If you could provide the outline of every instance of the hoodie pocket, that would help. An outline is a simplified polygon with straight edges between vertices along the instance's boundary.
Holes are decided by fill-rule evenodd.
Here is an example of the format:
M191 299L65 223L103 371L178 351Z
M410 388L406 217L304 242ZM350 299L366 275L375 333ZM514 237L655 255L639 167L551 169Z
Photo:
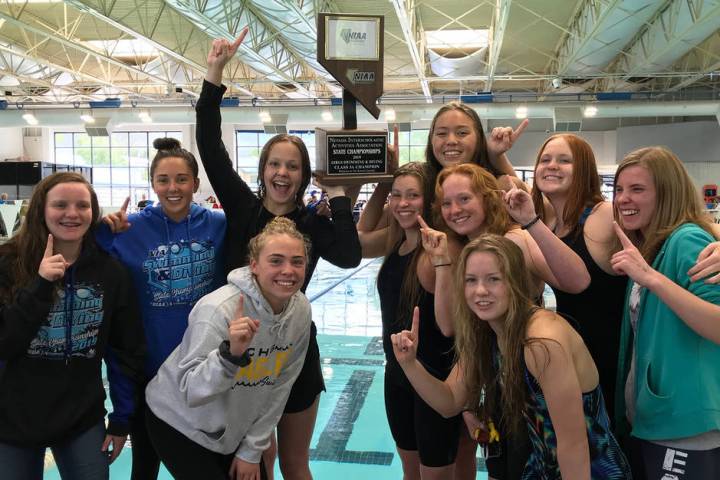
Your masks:
M672 413L674 392L670 391L671 387L667 382L660 382L654 375L652 366L649 362L644 372L637 397L637 415L640 417L654 417L660 415L668 415Z

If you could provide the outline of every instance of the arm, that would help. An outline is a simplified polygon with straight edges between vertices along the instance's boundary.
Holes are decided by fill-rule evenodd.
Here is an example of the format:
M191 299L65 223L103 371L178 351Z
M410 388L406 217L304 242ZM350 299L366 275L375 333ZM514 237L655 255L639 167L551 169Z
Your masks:
M304 322L308 327L303 329L302 334L295 344L296 345L288 362L283 367L273 387L272 399L247 432L235 454L236 458L251 463L259 463L263 451L269 447L271 434L277 425L281 417L292 387L302 368L308 346L310 335L310 315L308 311Z
M235 376L240 367L223 358L219 352L220 344L229 338L228 329L222 327L229 324L234 314L235 301L227 301L220 305L212 305L201 301L190 313L188 327L181 343L173 354L177 362L177 368L180 372L179 390L184 396L186 404L191 408L212 402L218 396L224 394L236 384Z
M449 418L460 413L467 403L467 392L465 387L463 370L460 362L456 363L444 382L430 375L416 358L417 346L419 342L419 308L414 308L411 331L405 330L391 336L393 351L398 362L415 390L425 402L444 417Z
M378 230L363 232L358 230L358 236L362 251L362 258L376 258L384 255L386 250L388 233L389 228L387 227Z
M525 347L524 355L527 368L538 383L544 395L557 439L557 456L562 478L590 480L590 460L587 430L583 408L582 393L572 355L570 340L559 322L546 322L551 324L538 328L537 324L543 321L539 318L528 330L528 337L541 338L532 342ZM542 312L535 315L552 316L550 312Z
M617 224L613 224L624 249L613 255L611 261L615 271L628 275L631 279L652 292L697 334L715 343L720 345L720 286L698 282L690 283L690 279L683 276L689 269L701 248L707 245L707 233L687 232L665 255L674 257L672 266L679 275L683 275L681 285L649 266L643 257Z
M226 89L221 85L223 69L238 49L247 32L247 26L232 45L224 39L215 39L208 55L208 69L196 107L196 140L201 161L215 193L219 199L228 217L242 218L257 199L248 186L235 170L231 159L222 140L220 104Z
M417 269L417 275L424 289L434 294L435 319L438 327L444 336L449 337L454 336L454 327L452 307L452 289L447 287L453 284L453 259L457 258L463 247L456 242L449 239L445 233L430 228L422 218L418 217L420 223L422 244L424 251L418 262Z
M388 219L384 208L386 203L387 198L391 190L392 183L379 183L376 187L364 208L357 225L358 232L369 232L382 229L388 226Z
M220 104L226 87L218 87L209 82L204 81L201 94L196 106L196 139L201 161L214 191L228 216L242 217L257 200L255 196L243 179L238 175L222 140Z
M528 242L528 252L535 274L553 286L569 293L580 293L590 285L590 276L582 259L563 242L540 220L535 221L537 218L532 200L528 192L514 188L504 195L506 208L513 219L522 225L529 225L526 230L534 240Z
M104 358L106 364L109 389L113 410L108 416L109 420L106 437L103 446L103 451L107 451L111 442L110 462L114 461L121 452L130 429L130 419L136 412L138 395L143 395L144 373L145 337L142 327L141 316L128 272L118 264L118 272L115 276L117 289L110 317L111 326L108 343Z

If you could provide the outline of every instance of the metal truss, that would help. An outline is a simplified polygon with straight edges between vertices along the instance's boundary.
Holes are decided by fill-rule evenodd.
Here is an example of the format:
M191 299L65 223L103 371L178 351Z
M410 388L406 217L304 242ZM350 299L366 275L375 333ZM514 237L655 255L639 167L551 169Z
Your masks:
M720 28L720 0L674 0L666 8L659 12L646 29L641 30L631 45L619 58L615 66L615 72L623 72L623 80L628 80L634 77L645 76L650 72L667 69L697 45L710 36Z
M268 20L268 25L258 15L252 2L248 1L219 1L198 3L186 0L166 0L167 3L212 37L233 39L245 25L249 26L249 35L238 51L240 59L264 77L275 82L282 93L292 92L312 98L316 95L303 85L317 80L318 74L316 69L284 42L279 32L270 26L272 22ZM294 26L296 30L302 29L306 31L308 26L305 22L295 21Z
M393 6L402 30L405 45L406 44L420 84L423 94L428 102L432 103L432 96L429 85L425 73L425 45L422 39L423 35L423 29L416 16L416 6L414 0L390 0Z
M509 16L511 0L496 0L493 23L491 42L489 48L487 71L487 80L485 90L491 91L498 63Z

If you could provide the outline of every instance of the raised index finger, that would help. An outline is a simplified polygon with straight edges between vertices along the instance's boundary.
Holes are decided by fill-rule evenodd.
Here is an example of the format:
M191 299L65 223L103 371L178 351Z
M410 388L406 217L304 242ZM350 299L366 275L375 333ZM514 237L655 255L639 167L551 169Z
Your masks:
M396 149L399 143L399 128L397 124L395 124L393 130L393 143Z
M236 318L240 318L244 317L244 298L243 294L240 294L238 304L236 310Z
M124 213L126 213L129 205L130 199L130 198L128 195L122 205L120 210Z
M619 239L624 249L625 248L629 248L634 247L634 245L624 232L617 222L613 221L613 225L615 232Z
M513 132L512 135L513 139L515 140L521 135L528 125L529 121L526 117L520 124Z
M415 306L414 308L411 329L411 333L413 337L413 341L418 342L419 326L419 307Z
M234 53L243 41L248 32L249 27L247 26L243 28L243 29L235 41L233 42L231 50Z
M52 234L48 234L48 237L45 251L43 257L43 258L47 258L52 256L53 254L54 245L53 236Z
M424 220L421 215L418 215L417 218L420 225L421 229L430 229L430 228Z

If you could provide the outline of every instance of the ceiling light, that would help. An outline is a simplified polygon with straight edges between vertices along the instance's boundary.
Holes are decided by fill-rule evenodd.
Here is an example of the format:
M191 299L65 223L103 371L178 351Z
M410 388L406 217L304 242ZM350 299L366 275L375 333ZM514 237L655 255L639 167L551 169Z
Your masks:
M528 108L525 106L520 106L516 108L515 117L519 119L522 119L527 118L528 114Z
M384 117L387 123L388 122L394 122L396 119L396 114L395 110L390 108L391 109L385 109L384 112Z
M259 113L259 117L262 123L267 123L271 122L272 119L270 114L266 111L262 111Z
M85 123L91 123L89 124L95 123L95 120L91 113L88 113L86 112L80 115L81 120Z
M32 125L38 125L38 121L36 117L31 113L27 113L22 115L22 117L26 122L27 124Z
M586 117L595 117L598 111L597 107L593 106L587 106L584 110L583 114L585 118Z
M331 121L333 120L333 116L331 112L327 110L324 110L321 115L323 120L327 122Z

